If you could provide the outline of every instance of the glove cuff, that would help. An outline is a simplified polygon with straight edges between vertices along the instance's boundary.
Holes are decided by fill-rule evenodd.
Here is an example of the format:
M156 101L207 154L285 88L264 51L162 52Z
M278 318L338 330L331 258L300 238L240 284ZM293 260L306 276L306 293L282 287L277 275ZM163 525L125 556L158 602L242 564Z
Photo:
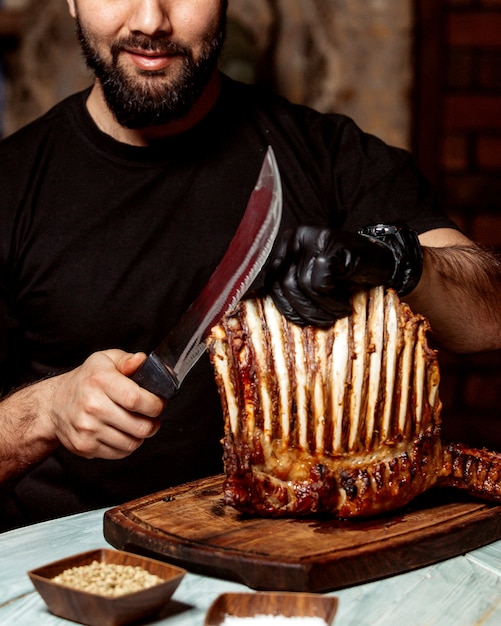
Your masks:
M364 227L358 231L359 234L380 242L390 249L395 259L395 268L392 277L386 286L395 289L400 297L411 292L417 285L421 277L423 264L423 258L421 246L416 232L409 228L383 224L377 224Z

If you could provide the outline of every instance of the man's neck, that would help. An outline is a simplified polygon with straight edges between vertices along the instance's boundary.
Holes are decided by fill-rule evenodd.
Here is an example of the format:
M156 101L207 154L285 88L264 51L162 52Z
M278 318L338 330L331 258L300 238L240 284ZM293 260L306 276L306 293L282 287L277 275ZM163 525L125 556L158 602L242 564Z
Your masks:
M217 101L221 87L221 78L219 72L215 70L207 86L200 97L186 116L163 125L139 129L131 129L121 126L116 120L106 103L100 84L96 81L87 100L87 106L89 113L100 130L120 142L137 146L148 146L163 138L183 133L190 129L203 119L210 111Z

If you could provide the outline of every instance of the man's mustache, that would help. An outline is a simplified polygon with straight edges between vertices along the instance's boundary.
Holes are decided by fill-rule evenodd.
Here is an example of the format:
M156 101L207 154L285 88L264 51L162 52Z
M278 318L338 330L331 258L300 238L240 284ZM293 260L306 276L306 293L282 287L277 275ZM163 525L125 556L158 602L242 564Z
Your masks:
M189 47L166 37L157 37L153 38L142 35L132 35L118 40L112 44L111 51L114 59L125 49L133 49L155 54L164 54L189 56L192 53Z

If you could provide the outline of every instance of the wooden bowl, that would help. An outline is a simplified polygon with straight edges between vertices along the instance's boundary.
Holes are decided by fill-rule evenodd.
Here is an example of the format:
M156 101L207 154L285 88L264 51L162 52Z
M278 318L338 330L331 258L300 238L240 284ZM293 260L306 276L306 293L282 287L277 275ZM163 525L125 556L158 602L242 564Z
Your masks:
M121 626L133 621L139 621L155 615L167 604L187 571L162 562L123 551L107 549L98 549L65 558L30 571L28 575L50 610L55 615L90 626ZM55 582L51 579L69 568L87 565L93 562L139 566L150 573L158 576L166 581L152 587L117 597L111 597L74 589Z
M254 593L228 593L220 595L214 602L206 615L205 626L218 626L223 623L227 616L242 617L255 617L259 615L278 615L288 617L319 617L327 626L332 623L337 609L338 601L336 597L305 593L291 593L258 592Z

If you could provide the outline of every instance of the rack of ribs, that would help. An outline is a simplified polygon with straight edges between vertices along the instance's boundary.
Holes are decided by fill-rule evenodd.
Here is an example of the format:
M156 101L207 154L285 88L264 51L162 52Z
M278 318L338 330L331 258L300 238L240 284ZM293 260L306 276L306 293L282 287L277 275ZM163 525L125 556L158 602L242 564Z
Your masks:
M329 329L296 326L280 314L269 296L249 298L238 303L212 330L207 342L224 413L225 431L223 442L225 471L224 502L240 511L261 516L303 516L325 513L341 518L366 517L399 508L433 486L453 486L494 501L501 502L501 455L491 451L470 449L463 444L443 442L441 435L438 354L428 344L429 323L422 315L415 315L394 291L379 287L353 295L353 314L338 320Z

